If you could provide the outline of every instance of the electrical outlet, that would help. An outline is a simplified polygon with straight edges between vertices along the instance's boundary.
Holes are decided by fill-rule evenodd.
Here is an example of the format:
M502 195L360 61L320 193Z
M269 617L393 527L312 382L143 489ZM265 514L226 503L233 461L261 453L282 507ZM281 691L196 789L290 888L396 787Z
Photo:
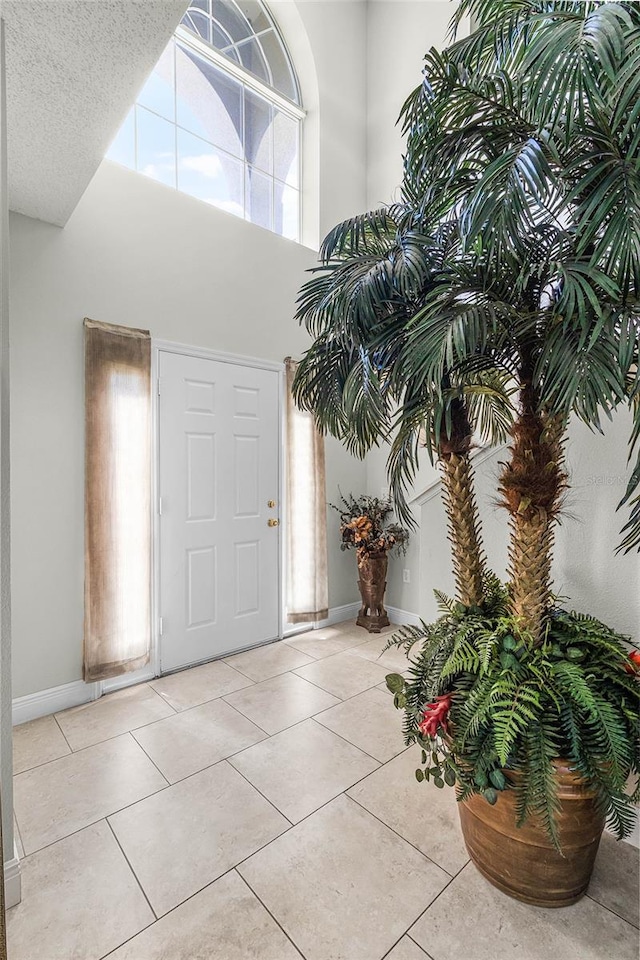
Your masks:
M404 569L403 570L403 582L406 583L410 583L410 570L406 568Z

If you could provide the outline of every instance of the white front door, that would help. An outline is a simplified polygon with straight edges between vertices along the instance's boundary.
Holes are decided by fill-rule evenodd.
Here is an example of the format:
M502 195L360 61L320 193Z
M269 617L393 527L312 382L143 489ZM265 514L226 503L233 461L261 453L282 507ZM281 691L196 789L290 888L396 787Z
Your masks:
M278 372L162 351L159 355L160 618L160 670L165 672L223 655L279 636L280 577L279 518L279 377Z

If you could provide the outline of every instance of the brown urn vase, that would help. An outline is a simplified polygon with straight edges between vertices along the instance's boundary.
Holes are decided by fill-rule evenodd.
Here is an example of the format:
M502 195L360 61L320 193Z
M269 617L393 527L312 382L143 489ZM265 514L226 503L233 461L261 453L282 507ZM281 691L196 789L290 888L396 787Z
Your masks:
M516 796L514 791L499 792L495 805L491 805L479 794L459 803L459 811L465 843L472 861L485 878L505 893L521 901L543 907L562 907L577 902L587 890L604 825L603 817L596 809L593 793L581 778L573 773L565 761L559 760L555 763L558 782L559 813L557 823L562 856L553 846L541 824L531 817L520 827L516 826ZM518 774L508 773L512 781Z
M371 633L380 633L382 628L390 624L384 604L388 558L385 551L378 554L372 554L358 561L359 577L358 584L361 596L362 604L357 619L357 624L365 628Z

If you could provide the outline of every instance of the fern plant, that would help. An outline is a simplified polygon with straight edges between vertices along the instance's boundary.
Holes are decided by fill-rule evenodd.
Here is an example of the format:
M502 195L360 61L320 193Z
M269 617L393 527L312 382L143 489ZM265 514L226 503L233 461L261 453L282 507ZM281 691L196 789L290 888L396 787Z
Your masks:
M431 781L438 787L455 785L459 801L480 793L492 805L504 789L516 791L518 826L531 816L542 824L554 844L559 848L556 820L558 806L555 764L560 757L594 790L596 806L619 839L629 834L633 826L640 787L628 793L629 777L640 773L640 748L637 737L640 719L640 652L629 653L627 640L593 617L554 607L542 639L532 643L510 613L509 590L491 573L485 577L483 606L468 608L437 593L441 615L433 624L402 628L387 644L403 648L408 657L407 677L392 673L386 678L397 708L404 710L404 742L420 745L422 765L415 771L418 781Z

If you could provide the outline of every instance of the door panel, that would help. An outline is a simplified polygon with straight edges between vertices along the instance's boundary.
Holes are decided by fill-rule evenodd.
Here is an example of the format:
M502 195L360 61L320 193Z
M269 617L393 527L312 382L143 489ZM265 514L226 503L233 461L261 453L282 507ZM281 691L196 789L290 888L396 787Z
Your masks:
M279 636L279 526L268 526L268 520L278 519L278 509L268 507L268 501L277 501L279 486L279 379L277 373L218 361L161 352L159 356L160 397L159 410L159 488L162 507L160 521L160 612L163 626L160 648L161 668L163 672L216 657Z

